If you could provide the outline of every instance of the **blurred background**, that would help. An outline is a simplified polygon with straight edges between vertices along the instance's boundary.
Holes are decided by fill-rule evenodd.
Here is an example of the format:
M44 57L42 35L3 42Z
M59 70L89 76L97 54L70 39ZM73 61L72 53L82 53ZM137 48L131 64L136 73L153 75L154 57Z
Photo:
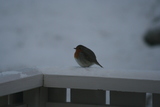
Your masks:
M159 0L10 0L12 1L4 0L0 0L0 71L13 70L26 67L48 66L59 67L69 67L80 66L75 61L73 55L75 50L73 48L80 44L84 45L94 51L100 64L106 69L141 70L153 70L157 71L160 70L160 48L159 44L160 26L160 4ZM94 67L99 67L95 65Z

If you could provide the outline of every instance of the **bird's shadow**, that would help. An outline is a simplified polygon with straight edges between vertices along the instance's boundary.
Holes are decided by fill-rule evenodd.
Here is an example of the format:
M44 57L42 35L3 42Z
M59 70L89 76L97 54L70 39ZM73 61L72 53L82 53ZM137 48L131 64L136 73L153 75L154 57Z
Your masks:
M87 71L92 71L94 69L101 69L103 68L94 66L88 67L84 67L78 66L74 66L70 68L73 70L81 69L85 70L84 69Z

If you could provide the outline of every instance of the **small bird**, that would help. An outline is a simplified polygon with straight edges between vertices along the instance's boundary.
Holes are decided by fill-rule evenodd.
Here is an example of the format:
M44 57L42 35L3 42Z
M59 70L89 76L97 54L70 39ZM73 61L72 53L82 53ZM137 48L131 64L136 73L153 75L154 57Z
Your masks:
M77 49L76 50L74 54L74 57L77 63L82 67L88 67L94 64L96 64L103 68L98 62L95 55L93 51L86 47L82 45L79 45L75 48L73 49Z

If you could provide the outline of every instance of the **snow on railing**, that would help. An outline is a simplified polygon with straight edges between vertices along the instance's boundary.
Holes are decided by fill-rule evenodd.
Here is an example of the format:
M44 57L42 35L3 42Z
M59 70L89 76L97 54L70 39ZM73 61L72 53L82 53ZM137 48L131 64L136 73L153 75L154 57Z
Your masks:
M58 69L52 68L30 69L26 69L15 71L8 71L0 73L0 107L4 107L10 105L14 107L62 107L60 106L67 107L89 107L93 106L98 107L107 107L105 106L112 107L131 107L129 106L138 107L145 107L148 100L146 98L146 93L152 93L152 107L160 107L160 73L155 71L122 71L110 70L106 71L105 69L97 68L85 68L75 67L73 68L56 68Z

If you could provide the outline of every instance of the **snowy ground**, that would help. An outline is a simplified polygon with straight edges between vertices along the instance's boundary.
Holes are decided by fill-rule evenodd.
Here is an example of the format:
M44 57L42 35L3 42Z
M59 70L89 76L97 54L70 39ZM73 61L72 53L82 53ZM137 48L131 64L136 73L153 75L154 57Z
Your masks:
M160 70L160 47L155 47L151 48L146 45L143 41L143 35L151 25L152 18L156 16L159 10L156 6L158 1L154 0L49 0L45 1L41 0L16 0L12 1L2 0L0 2L0 71L15 69L26 67L48 66L63 67L67 67L78 66L73 57L74 52L75 50L73 48L80 44L87 46L95 52L97 56L97 58L101 65L103 65L105 69L112 69L117 70L121 69L126 70Z

